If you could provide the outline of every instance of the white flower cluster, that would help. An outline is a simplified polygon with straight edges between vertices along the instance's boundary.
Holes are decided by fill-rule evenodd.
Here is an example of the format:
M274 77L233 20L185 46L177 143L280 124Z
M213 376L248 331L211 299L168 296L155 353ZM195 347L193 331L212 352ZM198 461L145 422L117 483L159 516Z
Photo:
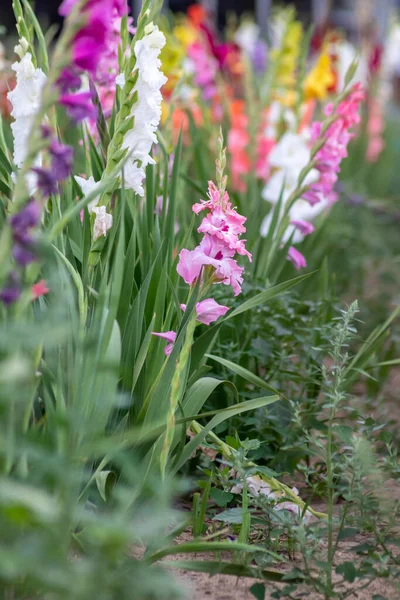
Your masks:
M138 78L135 86L138 96L138 100L132 108L130 116L134 116L134 127L124 137L122 147L127 148L130 155L124 167L124 176L125 186L141 196L145 195L142 183L145 176L145 169L147 165L155 163L149 154L153 144L157 143L156 132L160 121L162 96L160 89L166 83L167 79L160 69L161 65L159 55L166 42L165 35L151 22L146 26L144 37L135 43L134 50L138 72Z
M93 240L97 239L101 236L106 236L107 231L112 227L113 219L112 215L106 212L106 206L97 206L100 198L100 196L96 196L88 205L88 212L95 214L94 228L93 233ZM85 197L89 195L94 190L98 184L91 175L87 180L79 176L74 177L80 187Z
M275 205L282 194L281 218L282 219L286 203L297 186L301 170L308 165L311 159L310 148L310 131L306 129L300 134L288 130L274 147L269 156L269 163L274 170L262 192L263 199ZM312 207L308 201L299 198L289 210L290 221L299 220L311 222L315 218L329 206L329 202L324 199ZM293 233L292 243L300 243L304 237L301 232L291 224L284 234L283 240L285 244ZM262 236L267 236L272 219L272 210L263 220L260 230ZM311 169L302 184L307 185L319 180L319 173L316 169Z
M285 497L284 492L273 491L268 483L263 480L260 476L254 475L246 478L249 493L255 497L262 495L272 502L274 509L278 511L285 510L296 515L302 515L302 509L296 502L281 499ZM243 486L240 482L232 487L231 492L235 494L242 494ZM313 515L306 509L303 519L307 520ZM291 491L298 497L298 490L294 487Z
M33 120L40 106L42 89L46 81L46 76L40 68L35 68L32 62L32 56L28 51L20 61L13 64L12 67L16 74L16 85L14 89L8 93L8 98L13 107L11 113L15 120L11 125L14 138L14 162L17 167L21 167L25 159L27 152L27 143Z
M251 21L243 21L240 25L236 31L234 35L234 40L241 50L251 58L253 55L258 41L260 36L260 27Z

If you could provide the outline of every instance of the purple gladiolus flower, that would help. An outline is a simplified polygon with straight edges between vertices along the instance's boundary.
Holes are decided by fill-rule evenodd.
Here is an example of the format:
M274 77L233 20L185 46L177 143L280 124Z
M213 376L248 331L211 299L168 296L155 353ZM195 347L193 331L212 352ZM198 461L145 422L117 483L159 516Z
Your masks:
M41 214L41 208L39 203L32 199L18 212L10 218L10 225L12 230L13 244L14 242L12 253L15 260L21 266L25 266L35 261L37 257L35 250L35 241L30 232L31 229L36 227L39 223Z
M37 258L37 256L33 249L26 246L21 245L17 243L13 247L12 254L14 259L19 265L23 267L34 262ZM33 245L33 239L32 241L32 247Z
M62 93L66 93L69 91L75 91L79 89L81 85L81 79L78 73L74 69L69 67L62 71L60 76L57 81L57 85Z
M89 92L82 92L75 94L63 94L60 98L60 103L66 107L68 115L76 122L82 121L87 118L96 118L96 109L92 101L92 94Z
M27 229L37 226L39 222L41 214L41 208L38 202L32 199L20 210L20 212L14 215L10 219L10 225L14 233L18 232L23 232Z
M11 305L18 300L21 294L21 288L19 278L16 272L11 272L8 278L8 281L5 287L0 292L0 300L7 306Z
M265 42L259 39L255 44L252 57L254 69L257 73L262 73L265 71L267 62L268 52L268 48Z
M56 194L58 191L57 179L53 170L49 170L42 168L34 168L32 169L37 175L37 187L42 191L43 196L48 197L53 194Z
M49 149L50 154L52 161L52 170L54 173L57 180L61 180L66 179L69 175L72 167L73 159L73 149L69 146L59 143L56 139L52 139Z

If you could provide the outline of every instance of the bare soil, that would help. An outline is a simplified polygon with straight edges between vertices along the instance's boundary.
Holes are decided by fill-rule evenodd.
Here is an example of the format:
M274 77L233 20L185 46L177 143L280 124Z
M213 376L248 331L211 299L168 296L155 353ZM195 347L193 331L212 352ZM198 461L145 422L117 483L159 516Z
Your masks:
M254 596L249 589L259 580L248 578L217 574L212 576L204 573L176 570L175 575L187 590L187 598L191 600L254 600ZM379 596L387 600L400 600L400 589L399 582L391 582L386 579L376 579L367 588L349 596L350 599L367 600L375 600L374 597ZM336 555L336 563L340 564L346 561L353 562L356 555L350 549L355 542L344 542ZM168 561L191 560L213 561L216 557L212 554L180 554L168 557ZM307 600L323 600L323 596L303 586L298 586L297 594L302 592ZM302 567L301 562L299 558L289 564L285 563L274 565L274 569L283 573L289 571L295 566ZM265 600L270 600L274 588L266 581L266 589ZM190 532L186 532L179 538L179 544L191 540ZM393 483L393 488L398 497L400 497L400 486ZM368 538L363 536L358 536L356 541L357 545ZM321 547L321 556L325 553L327 544L325 541ZM229 561L229 554L221 558ZM361 583L357 584L357 579L353 586L361 587ZM323 510L323 506L318 506L317 510Z
M249 590L258 580L248 578L217 574L212 576L204 573L176 570L175 575L187 590L187 598L191 600L254 600L254 596ZM376 579L368 587L350 595L348 599L369 600L400 600L400 582L391 582L386 579ZM343 541L336 555L335 563L340 564L347 561L354 562L357 555L350 548L367 540L367 536L360 535L351 541ZM168 557L168 561L192 560L199 561L215 561L215 555L211 554L179 554ZM400 481L387 480L382 495L392 499L400 500ZM289 571L295 566L302 567L300 556L291 562L274 565L273 569L283 573ZM323 596L303 586L299 586L295 594L303 593L306 600L323 600ZM192 540L191 531L185 531L176 542L181 543ZM265 600L271 600L271 594L275 589L266 581ZM327 544L326 540L321 543L321 557L326 554ZM312 504L317 511L325 512L325 506L321 504ZM361 587L362 583L356 580L352 588ZM222 560L230 561L231 557L227 554L222 556Z

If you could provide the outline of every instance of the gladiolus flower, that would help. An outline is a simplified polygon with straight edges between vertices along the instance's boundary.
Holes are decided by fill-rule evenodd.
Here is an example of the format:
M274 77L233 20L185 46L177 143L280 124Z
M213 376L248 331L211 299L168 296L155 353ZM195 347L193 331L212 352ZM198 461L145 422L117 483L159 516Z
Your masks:
M58 102L66 107L68 115L76 122L79 122L87 118L96 118L97 111L92 101L92 92L81 92L74 94L62 94Z
M305 268L307 265L305 257L294 247L292 245L289 249L287 258L292 262L296 270L300 270L301 268Z
M198 321L206 325L209 325L220 317L225 315L230 308L219 304L212 298L208 298L196 304L196 308L195 306ZM181 308L184 312L186 309L186 304L180 304Z
M292 219L291 224L295 227L301 232L303 236L305 236L309 235L314 232L315 228L313 224L307 221L301 220L293 220Z
M174 343L177 335L175 331L169 331L163 333L151 332L152 334L153 335L164 339L170 342L164 349L165 356L169 356L172 352Z
M31 289L33 298L35 300L42 296L47 294L49 291L49 289L45 280L40 280L39 282L33 285L32 285Z
M21 294L21 289L20 280L18 274L14 272L10 272L6 286L0 291L0 299L5 306L9 306L14 303L18 300Z
M338 118L328 129L324 134L324 144L316 155L315 159L317 163L316 168L320 174L318 180L310 185L308 191L304 194L303 198L309 201L311 205L317 203L323 199L331 199L335 198L334 187L338 179L341 160L347 156L347 146L353 135L349 130L360 122L359 107L365 95L363 90L360 84L355 84L349 94L338 106L336 112ZM322 123L318 122L314 122L311 129L312 135L312 141L315 142L321 137ZM331 116L333 111L333 105L330 104L325 107L325 112L326 116Z

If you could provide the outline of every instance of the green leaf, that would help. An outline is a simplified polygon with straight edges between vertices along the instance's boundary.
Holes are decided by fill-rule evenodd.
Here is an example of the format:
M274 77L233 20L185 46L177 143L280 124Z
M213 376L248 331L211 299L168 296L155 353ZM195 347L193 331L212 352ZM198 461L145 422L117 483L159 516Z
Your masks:
M210 496L219 507L221 507L225 506L232 500L234 496L231 493L223 491L218 488L211 488L210 492Z
M338 536L338 540L348 539L356 536L359 532L358 528L346 527L339 532Z
M264 600L265 598L265 588L264 584L260 583L255 583L250 589L251 594L258 600Z
M96 484L99 492L102 498L105 502L109 500L112 490L116 483L117 479L116 474L112 471L101 471L96 473L95 478Z
M275 285L251 298L236 309L224 317L223 321L225 321L265 303L283 293L313 275L315 271L294 278L285 282Z
M278 396L270 396L253 399L223 410L221 413L215 416L211 420L185 447L179 460L172 471L175 474L185 463L205 438L213 429L226 420L244 412L251 410L255 410L273 403L280 399Z
M209 542L200 540L181 544L173 545L165 548L148 557L145 562L147 561L153 563L158 561L167 556L186 553L217 552L225 552L223 551L234 552L239 551L251 553L260 552L264 554L269 554L268 550L262 547L234 542Z
M163 561L162 565L166 568L177 569L181 569L186 571L190 571L208 573L211 575L220 574L230 575L239 577L256 578L261 578L267 581L280 582L284 581L284 574L274 570L268 570L264 569L231 562L211 561L189 561L179 560L177 561ZM298 577L299 584L303 580Z
M357 576L357 571L355 566L353 562L346 561L341 564L337 566L335 570L337 574L343 575L344 578L346 582L352 583L354 582Z
M206 354L206 358L213 360L224 366L233 372L249 382L257 386L267 390L279 396L281 395L280 392L271 386L262 379L245 368L230 361L221 357Z
M214 516L213 520L231 524L242 524L243 518L244 513L242 508L231 508L227 510Z

